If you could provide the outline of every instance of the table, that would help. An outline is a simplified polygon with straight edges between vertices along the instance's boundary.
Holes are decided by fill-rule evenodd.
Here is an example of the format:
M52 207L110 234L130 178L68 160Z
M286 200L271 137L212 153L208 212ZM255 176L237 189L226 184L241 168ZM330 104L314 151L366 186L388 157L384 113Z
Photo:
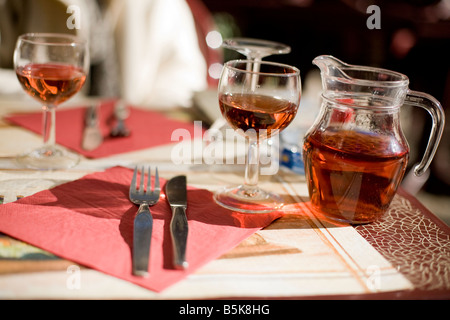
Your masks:
M282 169L274 176L261 176L261 186L281 193L286 202L285 215L266 228L257 232L233 249L162 292L157 293L55 256L6 236L0 237L0 283L0 298L5 299L211 299L224 298L299 299L450 299L450 229L409 194L400 189L383 221L360 226L337 225L323 220L311 211L304 177ZM93 160L84 158L77 167L68 170L48 171L25 170L14 166L11 160L14 155L41 143L40 137L23 129L0 122L0 194L4 203L16 200L17 196L26 196L116 165L132 167L137 163L148 163L158 166L162 177L167 178L180 173L186 174L188 182L192 186L214 190L222 185L235 183L244 178L242 165L209 165L199 159L175 165L171 159L172 144ZM28 101L7 100L0 102L2 116L13 110L31 111ZM5 258L5 252L11 256Z

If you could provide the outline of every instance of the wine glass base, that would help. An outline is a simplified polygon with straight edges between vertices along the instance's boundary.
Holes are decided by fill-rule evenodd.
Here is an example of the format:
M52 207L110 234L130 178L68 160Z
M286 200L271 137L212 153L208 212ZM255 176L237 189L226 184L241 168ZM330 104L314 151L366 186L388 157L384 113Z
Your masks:
M291 51L291 47L282 43L267 40L250 38L245 38L237 37L224 40L222 46L229 49L234 50L244 55L249 59L261 59L268 56L276 54L286 54Z
M241 184L239 187L224 188L215 192L214 199L218 204L228 209L244 213L250 213L254 214L267 213L280 209L284 203L279 195L265 191L257 187L255 188L250 188Z
M78 164L80 160L79 155L65 150L59 147L55 146L45 146L34 150L29 153L20 156L15 160L22 166L28 168L46 170L65 169L70 168Z

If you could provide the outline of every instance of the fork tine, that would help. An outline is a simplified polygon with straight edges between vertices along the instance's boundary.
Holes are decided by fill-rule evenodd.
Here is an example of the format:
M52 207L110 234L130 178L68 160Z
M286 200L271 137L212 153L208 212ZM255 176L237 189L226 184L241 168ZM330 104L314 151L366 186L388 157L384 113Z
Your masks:
M139 194L144 194L144 181L145 177L144 166L142 166L141 171L140 185L139 190Z
M130 186L130 192L136 192L136 187L137 171L137 165L134 170L133 176L132 179Z
M148 177L147 184L147 193L149 194L151 191L151 168L149 165L148 170L148 175L147 179Z
M155 173L154 188L154 192L155 192L159 193L161 189L160 188L159 176L158 172L158 168L156 166Z

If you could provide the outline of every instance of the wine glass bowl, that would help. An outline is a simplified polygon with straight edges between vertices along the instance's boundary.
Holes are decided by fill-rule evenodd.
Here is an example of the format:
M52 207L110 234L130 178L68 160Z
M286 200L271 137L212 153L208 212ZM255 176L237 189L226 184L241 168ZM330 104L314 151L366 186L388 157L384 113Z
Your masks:
M281 208L283 204L281 197L276 194L265 191L258 187L259 165L259 148L261 141L276 135L289 125L296 115L300 101L301 89L300 72L297 68L284 64L251 60L231 60L224 65L219 84L218 93L219 104L222 115L229 125L247 139L249 149L246 164L244 184L237 187L225 188L216 192L214 196L217 203L232 210L248 213L265 213Z
M72 167L78 163L80 156L55 145L55 110L57 106L69 99L81 90L86 80L89 68L89 50L86 42L73 35L49 33L29 33L19 36L14 53L14 65L17 77L24 91L42 104L43 114L43 136L44 142L43 146L17 158L18 162L25 167L39 169L60 169Z

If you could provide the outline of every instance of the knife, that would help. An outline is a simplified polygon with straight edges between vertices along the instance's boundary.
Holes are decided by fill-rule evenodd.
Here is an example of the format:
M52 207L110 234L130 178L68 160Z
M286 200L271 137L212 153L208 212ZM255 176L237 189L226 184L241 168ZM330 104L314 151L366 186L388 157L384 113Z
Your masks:
M103 141L103 136L100 130L98 123L98 113L97 106L91 105L86 109L85 116L84 121L85 119L85 125L83 133L82 144L82 148L89 151L97 148Z
M170 225L174 258L173 262L176 269L185 269L189 266L186 260L186 248L188 232L188 224L186 215L187 201L186 176L182 175L173 178L166 183L166 197L172 210L172 217Z

